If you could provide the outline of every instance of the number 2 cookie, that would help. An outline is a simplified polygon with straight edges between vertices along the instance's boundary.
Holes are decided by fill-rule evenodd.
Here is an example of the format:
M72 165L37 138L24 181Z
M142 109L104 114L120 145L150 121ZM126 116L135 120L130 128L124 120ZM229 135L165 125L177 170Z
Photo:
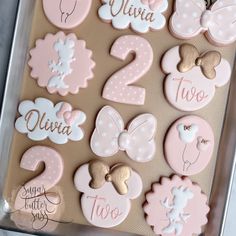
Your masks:
M164 148L165 156L168 163L173 170L178 173L182 175L194 175L201 172L208 164L212 156L214 148L214 135L212 129L208 123L203 119L197 116L186 116L179 119L172 125L168 131L165 139Z
M31 58L28 63L31 68L32 68L31 75L33 78L37 79L37 82L40 87L46 87L49 93L58 93L63 96L67 95L69 93L74 94L78 93L80 88L86 88L88 85L88 80L93 79L93 74L92 69L94 68L95 64L91 57L92 57L92 52L86 48L86 43L82 40L78 40L75 34L66 35L62 32L58 32L56 35L48 34L46 36L44 40L40 39L36 41L36 47L31 50L30 53Z
M95 160L83 165L77 170L74 178L74 182L77 190L83 193L81 199L81 208L86 219L93 225L105 228L110 228L121 224L127 217L131 208L131 200L136 198L142 193L142 180L138 173L136 172L130 167L125 164L119 163L111 167L103 162Z
M165 73L168 74L165 80L164 91L165 89L165 95L170 104L182 111L194 111L202 108L211 102L215 94L216 87L222 87L230 80L231 74L231 67L228 61L224 59L218 51L208 51L203 53L199 53L196 47L190 44L183 44L173 48L166 52L162 60L162 68Z
M92 4L92 0L43 0L43 5L44 11L47 17L50 21L51 23L60 28L65 29L70 29L75 27L82 23L85 19L88 14Z
M146 220L149 225L153 227L153 231L158 235L165 236L187 236L198 235L202 232L201 227L205 225L208 222L207 217L209 210L207 203L207 196L203 194L200 187L196 184L192 183L190 179L186 177L182 178L176 175L171 178L162 177L160 182L153 185L152 189L146 196L146 202L144 206L144 210L146 214Z

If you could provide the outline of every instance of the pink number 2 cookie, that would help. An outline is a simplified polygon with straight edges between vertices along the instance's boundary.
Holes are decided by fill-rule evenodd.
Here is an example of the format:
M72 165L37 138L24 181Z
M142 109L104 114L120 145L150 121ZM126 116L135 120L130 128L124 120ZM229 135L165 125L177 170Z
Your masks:
M70 29L75 27L82 23L87 16L91 7L92 1L93 0L43 0L43 5L44 11L47 17L50 21L52 23L58 27L64 29Z
M58 93L63 96L67 95L69 93L75 94L78 93L80 88L86 88L88 85L88 80L93 79L93 74L92 69L94 68L95 64L91 57L92 57L92 52L86 48L86 42L82 40L78 40L75 34L66 35L62 32L59 32L55 35L47 34L44 40L40 39L36 41L36 47L30 51L31 58L28 64L32 69L31 76L36 79L40 87L46 87L49 93Z
M144 206L144 210L146 214L146 220L149 225L153 227L155 234L163 236L186 236L199 235L201 232L201 227L208 222L207 217L207 213L209 212L209 208L207 204L207 196L201 192L200 188L197 184L193 184L189 178L181 178L176 175L170 178L163 177L160 182L153 185L152 189L146 196L147 203Z
M130 53L135 53L135 59L128 65L111 76L105 85L103 92L103 98L115 102L136 105L143 105L145 101L145 89L137 86L131 85L141 79L149 70L153 62L153 50L149 42L145 39L139 36L129 35L125 35L127 36L122 36L116 40L111 49L111 55L119 59L124 61Z

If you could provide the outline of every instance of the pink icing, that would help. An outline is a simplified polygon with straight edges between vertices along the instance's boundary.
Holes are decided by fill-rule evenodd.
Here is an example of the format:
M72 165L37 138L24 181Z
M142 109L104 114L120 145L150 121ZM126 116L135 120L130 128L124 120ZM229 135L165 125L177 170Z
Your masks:
M46 87L49 93L58 93L63 96L67 95L69 93L75 94L78 93L80 88L86 88L88 84L87 80L93 79L93 74L92 69L94 68L95 64L91 58L92 56L92 52L86 48L86 43L82 40L78 40L75 34L70 34L66 36L63 32L59 32L55 35L47 34L44 40L40 39L36 41L36 47L30 51L31 58L28 64L32 68L31 75L33 78L37 79L38 85L41 87ZM60 77L65 79L63 79L65 86L58 87L52 83L50 86L50 82L55 82L52 80ZM63 67L59 64L63 57ZM61 44L62 48L61 48L55 44ZM63 72L65 72L63 76L61 76Z
M207 196L201 192L200 188L197 184L193 184L189 178L181 178L175 175L171 179L164 177L162 178L160 183L155 183L152 188L152 190L146 196L147 203L144 206L144 210L146 214L146 220L149 225L152 226L155 233L162 236L175 236L179 235L183 236L198 235L201 233L201 227L208 223L207 216L208 211L209 213L209 208L207 204Z
M231 68L229 62L222 57L220 64L215 67L216 73L216 77L212 80L205 77L202 72L200 67L198 66L193 67L192 69L186 72L182 73L177 69L177 65L178 65L181 59L179 53L179 45L167 51L164 56L162 60L162 68L167 75L164 86L165 92L166 97L170 104L180 110L187 111L194 111L202 108L209 104L214 97L215 93L216 87L221 87L225 85L230 79L231 75Z
M205 169L211 159L214 148L214 135L212 129L208 123L200 117L194 116L185 116L174 123L169 130L166 136L165 142L164 144L165 156L170 167L176 172L183 175L194 175L199 173ZM181 125L189 128L187 129L180 129ZM206 142L206 144L200 142L204 139Z
M69 29L73 28L77 26L83 22L87 16L91 7L92 1L93 0L43 0L43 5L44 11L47 17L50 21L53 24L60 28L65 29Z
M159 9L163 3L163 0L141 0L142 3L149 6L152 11L155 11Z
M141 194L142 190L142 181L140 176L136 172L132 170L131 176L127 182L128 189L128 193L124 195L120 195L115 189L111 182L106 182L101 188L97 189L92 189L89 184L91 180L91 177L89 173L89 164L84 164L77 170L74 178L74 182L77 190L83 193L81 199L81 206L83 213L85 217L91 224L99 227L110 228L116 226L120 224L125 220L128 215L131 208L131 204L130 200L137 198Z
M25 152L21 160L20 167L26 170L32 171L36 171L40 163L45 163L45 170L41 174L24 184L20 189L17 194L14 205L14 208L18 214L12 217L16 224L29 229L37 230L41 230L46 228L48 230L54 229L56 225L54 224L48 224L48 218L52 219L54 215L59 211L62 198L58 192L51 191L58 183L62 177L63 173L64 166L62 158L56 151L50 148L42 146L34 146Z
M153 115L149 114L144 114L140 115L134 119L132 121L129 125L127 130L125 130L123 120L119 113L113 108L109 106L104 106L100 111L97 117L96 122L96 127L93 133L90 143L92 151L97 155L103 157L107 157L112 156L120 150L125 151L130 158L135 161L142 162L147 162L152 160L155 154L156 150L156 145L154 139L156 133L157 123L156 119Z
M189 39L197 35L202 32L206 32L206 35L210 42L217 45L227 45L235 42L236 38L236 26L235 22L236 18L235 14L236 6L236 2L233 0L224 1L226 0L218 0L211 6L210 10L206 10L205 0L193 0L189 1L181 0L176 0L175 5L175 11L172 16L170 22L170 30L176 37L185 39Z
M116 40L111 49L111 55L121 60L125 60L128 55L132 52L135 53L135 58L130 64L126 66L122 69L111 76L105 85L103 92L103 97L114 102L129 104L138 105L143 105L145 101L145 89L130 84L137 82L143 76L147 73L151 66L153 61L153 51L151 46L147 40L139 36L129 35L125 35L127 36L122 36Z

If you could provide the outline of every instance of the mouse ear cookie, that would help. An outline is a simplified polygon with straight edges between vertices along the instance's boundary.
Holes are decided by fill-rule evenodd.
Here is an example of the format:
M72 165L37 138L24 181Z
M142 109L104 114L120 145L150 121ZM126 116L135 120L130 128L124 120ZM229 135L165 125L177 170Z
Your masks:
M174 47L167 51L163 57L161 65L163 70L167 75L164 86L165 96L170 104L177 109L184 111L196 111L208 105L213 99L215 95L216 88L222 87L228 83L230 79L232 71L230 64L227 60L223 58L220 52L214 51L199 52L197 48L194 45L185 43L179 46Z
M83 40L78 40L75 34L66 35L62 32L58 32L56 35L48 34L46 36L44 40L40 39L36 41L36 47L29 52L31 57L28 63L31 68L32 68L31 75L34 79L37 79L37 82L40 87L46 87L49 93L53 94L58 92L61 96L65 96L69 93L73 94L77 94L80 88L86 88L88 85L88 80L93 79L93 74L92 69L94 68L95 64L92 58L92 52L86 48L86 42Z
M86 219L93 225L105 228L110 228L121 224L127 217L131 208L131 200L138 198L142 191L143 186L141 178L137 172L127 165L122 163L119 163L111 167L99 160L94 160L81 166L76 172L74 179L74 183L78 191L82 192L81 203L81 208Z
M88 14L90 10L92 4L92 0L43 0L43 7L45 14L51 23L60 28L65 29L69 29L74 28L79 25L84 21Z
M209 207L207 204L207 196L202 192L200 187L192 182L188 177L182 178L176 175L171 178L162 177L160 183L155 183L152 188L150 192L146 194L146 202L144 206L144 210L146 214L146 220L149 225L153 227L153 231L158 235L165 236L176 236L180 235L183 236L198 235L202 232L201 227L208 223L207 216L209 211Z

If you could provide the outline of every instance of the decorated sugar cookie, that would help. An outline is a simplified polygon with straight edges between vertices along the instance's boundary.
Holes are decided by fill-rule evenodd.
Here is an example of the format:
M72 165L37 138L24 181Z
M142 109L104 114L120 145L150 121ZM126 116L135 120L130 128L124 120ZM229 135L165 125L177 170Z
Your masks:
M68 140L76 141L80 141L84 136L84 132L79 126L85 122L86 118L85 113L79 110L73 110L72 106L68 103L64 102L60 102L55 105L49 100L44 98L38 98L34 101L26 100L20 103L18 110L21 116L16 120L15 127L20 133L26 134L29 139L36 141L40 141L49 138L53 142L57 144L64 144L68 142Z
M214 135L212 129L208 123L200 117L196 116L185 116L174 123L168 131L165 140L164 146L165 156L167 161L172 169L179 174L188 176L190 175L194 175L201 172L208 164L212 156L214 148Z
M88 14L91 7L92 1L93 0L43 0L43 5L44 11L47 17L50 21L51 23L60 28L65 29L69 29L74 28L79 25L84 21Z
M45 164L45 170L39 175L21 186L16 195L14 203L14 210L11 216L11 218L19 228L23 229L39 231L53 231L57 226L61 215L64 209L63 202L63 197L59 189L56 187L63 174L64 166L62 158L58 152L51 148L43 146L34 146L25 152L20 163L20 167L28 171L36 171L41 162Z
M63 96L67 95L69 93L74 94L78 93L80 88L86 88L88 85L88 80L93 79L93 74L92 70L95 65L94 61L90 58L92 57L92 52L86 48L86 43L82 40L78 40L75 34L66 35L62 32L59 32L55 35L47 34L44 40L40 39L36 41L36 47L30 51L31 58L28 64L32 69L31 76L36 79L40 87L46 87L49 93L58 93Z
M149 225L153 227L155 234L163 236L187 236L198 235L202 232L201 227L208 223L207 216L209 209L207 202L207 196L201 192L201 188L196 184L192 183L190 179L186 177L182 178L176 175L171 178L162 177L160 182L153 185L152 189L146 196L146 202L144 206L144 210L146 214L146 220Z
M122 118L118 112L113 108L109 106L105 106L99 111L96 121L96 126L94 131L92 135L90 143L92 151L97 155L101 157L109 157L114 155L120 150L125 151L129 158L135 161L140 162L146 162L151 161L154 157L156 150L156 144L154 139L156 134L157 124L156 118L151 114L146 113L138 116L132 120L127 129L125 129L124 123Z
M102 0L103 4L99 9L98 13L100 18L104 21L111 22L113 27L116 29L125 29L130 26L133 30L139 33L147 33L150 29L151 31L162 29L166 23L166 19L162 13L166 11L168 7L168 1L166 0L107 0Z
M162 60L162 68L167 75L164 88L166 97L170 104L182 111L194 111L202 108L209 104L214 97L216 88L224 86L230 79L231 75L231 67L228 61L224 59L218 51L208 51L200 54L195 46L188 44L183 44L173 48L166 52Z
M170 30L173 34L175 36L179 38L188 39L192 38L196 36L200 33L204 33L210 42L218 46L230 44L236 42L236 23L235 25L236 17L235 13L236 9L236 2L233 0L218 0L211 6L209 10L206 9L206 4L204 0L193 0L189 1L181 0L175 0L175 11L172 16L170 20Z
M143 105L145 102L146 93L146 89L133 84L142 78L149 70L153 62L153 50L150 44L147 40L142 37L134 35L126 35L120 37L116 40L112 46L110 54L116 58L124 61L128 55L132 53L134 56L134 60L123 68L113 74L107 81L104 87L102 96L106 99L115 102L133 105Z
M110 167L103 162L95 160L87 164L82 165L76 172L74 179L74 182L77 190L83 193L81 199L81 208L86 219L93 225L105 228L110 228L121 224L127 217L131 208L131 200L136 198L142 193L142 181L140 176L131 167L120 163Z

